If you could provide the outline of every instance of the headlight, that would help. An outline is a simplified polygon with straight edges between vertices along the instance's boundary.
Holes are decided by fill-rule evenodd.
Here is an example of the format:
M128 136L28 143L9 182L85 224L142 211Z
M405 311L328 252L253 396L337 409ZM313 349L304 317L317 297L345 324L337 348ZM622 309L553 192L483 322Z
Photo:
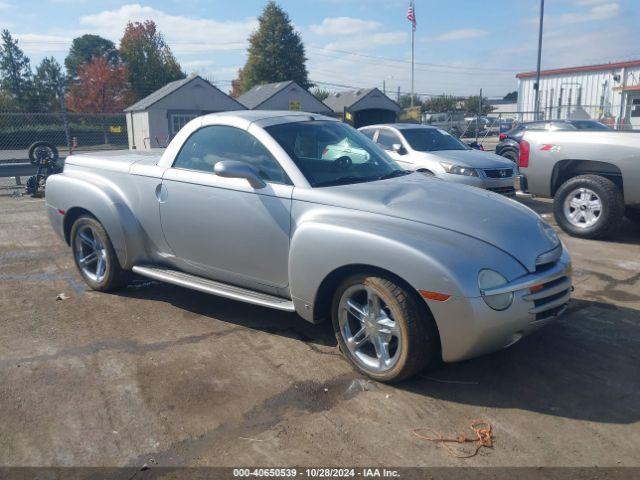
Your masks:
M478 173L476 169L468 167L453 164L445 162L440 162L440 164L445 171L450 174L478 177Z
M478 278L478 282L481 292L493 288L499 287L508 283L507 279L499 273L489 269L484 269L479 272ZM513 300L513 292L503 294L487 296L483 293L482 296L486 304L491 308L495 310L500 311L507 309L511 304Z

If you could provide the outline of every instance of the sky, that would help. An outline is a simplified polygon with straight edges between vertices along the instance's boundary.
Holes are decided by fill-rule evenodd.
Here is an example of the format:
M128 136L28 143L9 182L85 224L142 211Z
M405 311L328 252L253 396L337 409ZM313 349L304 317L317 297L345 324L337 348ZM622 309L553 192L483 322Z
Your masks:
M247 38L257 26L257 19L267 0L157 0L138 3L112 0L0 0L0 28L6 28L14 35L34 66L45 56L53 56L62 63L73 38L86 33L98 34L118 43L127 21L154 20L186 73L199 73L227 91L246 58ZM417 27L415 34L415 92L424 95L473 95L482 88L484 96L497 97L517 89L516 73L536 69L539 0L415 0ZM406 18L409 0L279 0L279 4L287 11L306 48L310 79L319 86L333 90L349 87L386 87L387 91L410 92L411 24ZM542 69L603 63L640 58L640 0L546 0Z

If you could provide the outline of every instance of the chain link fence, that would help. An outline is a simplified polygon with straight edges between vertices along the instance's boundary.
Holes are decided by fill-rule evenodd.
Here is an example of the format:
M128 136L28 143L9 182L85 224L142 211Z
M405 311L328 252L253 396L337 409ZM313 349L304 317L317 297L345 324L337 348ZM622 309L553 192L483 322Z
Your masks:
M92 151L128 148L126 119L124 114L31 113L16 113L0 112L0 162L7 163L28 161L28 152L29 146L38 141L46 141L55 145L58 149L61 157L68 155L70 151Z

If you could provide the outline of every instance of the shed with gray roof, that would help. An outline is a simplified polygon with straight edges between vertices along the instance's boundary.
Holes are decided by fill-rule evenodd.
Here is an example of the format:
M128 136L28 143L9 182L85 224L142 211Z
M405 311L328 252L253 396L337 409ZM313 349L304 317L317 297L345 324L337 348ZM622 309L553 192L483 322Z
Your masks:
M343 91L335 93L326 98L324 102L337 115L342 116L343 120L357 128L368 125L383 123L392 123L396 122L398 114L403 110L400 106L377 88L370 88L347 91Z
M246 110L243 105L201 77L196 75L169 83L124 110L126 116L129 145L130 149L142 150L165 147L168 143L183 126L191 120L203 114L225 111Z
M326 114L331 113L331 109L294 81L285 81L254 86L254 87L239 97L237 100L249 109L270 110L284 110L301 111L313 113Z

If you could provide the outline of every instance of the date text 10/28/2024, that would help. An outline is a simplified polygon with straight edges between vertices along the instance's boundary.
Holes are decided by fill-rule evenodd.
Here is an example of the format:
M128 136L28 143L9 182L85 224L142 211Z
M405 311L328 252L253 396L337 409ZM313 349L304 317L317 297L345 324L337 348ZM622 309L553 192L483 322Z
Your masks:
M285 478L303 477L312 478L397 478L401 476L397 470L381 468L304 468L300 469L294 468L237 468L233 470L233 477L240 478L244 477Z

